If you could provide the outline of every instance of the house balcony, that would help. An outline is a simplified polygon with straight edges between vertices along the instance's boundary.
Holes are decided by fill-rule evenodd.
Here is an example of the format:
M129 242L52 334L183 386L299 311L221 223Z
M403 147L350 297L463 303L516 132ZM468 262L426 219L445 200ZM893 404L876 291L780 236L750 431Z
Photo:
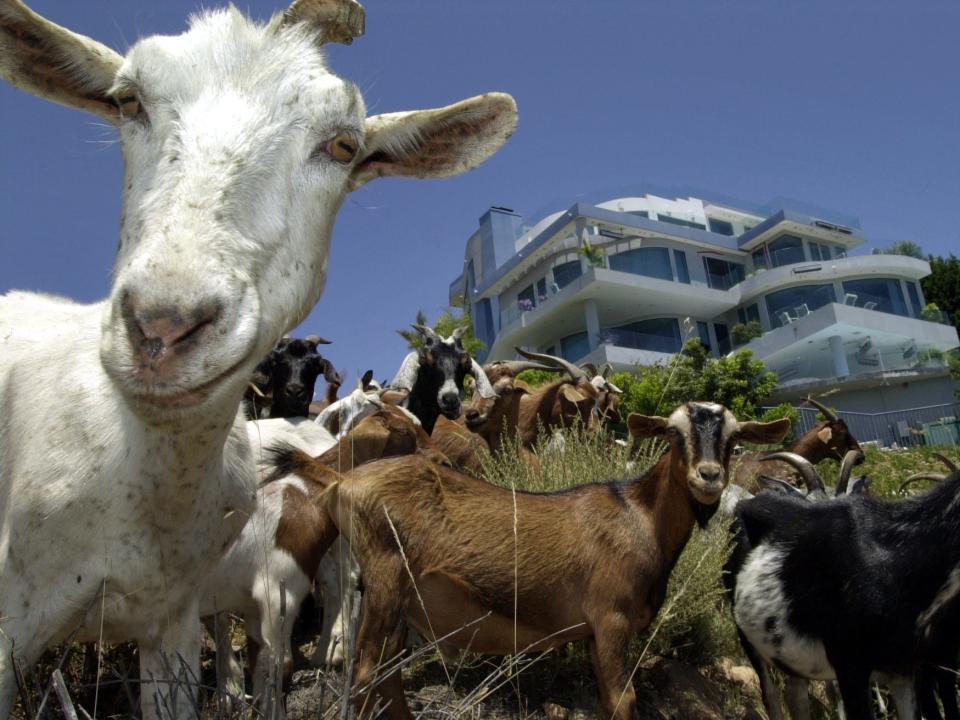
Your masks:
M672 316L715 317L736 307L735 294L725 290L712 289L702 284L683 283L593 266L563 288L538 298L535 302L522 301L501 310L501 324L496 341L490 351L489 358L513 357L513 346L522 344L528 347L540 346L552 340L585 329L584 314L578 309L585 301L592 300L603 310L602 325L611 327L643 317Z
M800 317L792 318L782 326L770 331L742 346L753 351L778 377L782 387L805 385L823 385L825 381L848 383L897 375L946 374L943 354L960 345L956 329L950 325L883 312L863 306L829 303Z

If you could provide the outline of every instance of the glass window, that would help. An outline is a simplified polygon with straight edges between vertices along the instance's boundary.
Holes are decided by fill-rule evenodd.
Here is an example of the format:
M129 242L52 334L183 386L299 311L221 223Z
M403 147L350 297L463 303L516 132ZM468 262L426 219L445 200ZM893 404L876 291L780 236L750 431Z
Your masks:
M746 317L746 322L756 321L759 322L760 318L759 307L757 302L746 307L745 311Z
M518 308L522 311L532 310L535 305L534 287L531 285L523 289L518 295Z
M587 332L584 331L567 336L561 339L560 343L561 349L561 356L570 362L575 362L589 354L590 350Z
M697 321L697 328L699 339L702 345L709 351L711 350L711 344L708 325L706 322L701 321Z
M744 270L743 265L716 258L704 257L704 264L708 280L708 284L712 288L726 290L744 280Z
M541 302L547 299L547 295L546 278L542 278L537 281L537 289L538 301Z
M820 245L814 242L809 242L808 244L812 261L813 260L819 260L823 259L821 255Z
M609 269L672 281L673 275L668 250L664 248L639 248L623 252L609 257Z
M851 280L843 282L844 292L848 295L852 294L857 296L849 304L871 310L904 316L908 315L906 304L899 280L892 278L867 278L869 279Z
M649 212L645 210L640 210L638 211L628 211L627 214L645 218L649 218Z
M730 236L734 235L733 225L729 222L712 218L708 218L709 228L712 232L724 235Z
M706 230L706 226L700 223L695 222L678 218L674 218L664 214L658 214L657 219L661 222L687 227Z
M922 308L919 295L919 291L916 283L911 281L906 282L909 297L913 312L912 313L914 317L921 317Z
M753 263L755 267L760 267L767 268L767 261L766 254L764 248L760 248L752 253L752 257Z
M681 250L674 250L674 258L676 266L677 281L683 283L690 284L690 279L686 256L686 252Z
M563 288L582 274L582 269L579 259L555 265L553 269L554 281L558 290Z
M603 332L604 342L618 346L623 347L669 353L675 353L681 351L682 343L678 321L674 318L656 318L605 329Z
M823 285L812 285L789 288L766 295L766 301L771 327L779 327L791 323L821 307L826 304L836 302L835 292L832 283Z
M803 245L801 238L791 235L782 235L768 244L768 253L773 267L778 267L786 265L804 262L806 259L804 254Z
M714 323L714 329L718 345L718 351L720 355L727 355L732 349L727 325L723 323Z
M747 322L746 317L746 311L742 308L738 308L737 313L739 323L744 324Z

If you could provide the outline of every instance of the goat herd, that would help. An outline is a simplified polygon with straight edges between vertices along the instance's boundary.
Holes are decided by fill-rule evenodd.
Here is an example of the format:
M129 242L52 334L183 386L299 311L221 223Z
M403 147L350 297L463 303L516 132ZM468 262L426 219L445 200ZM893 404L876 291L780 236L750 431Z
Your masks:
M767 664L788 672L788 704L795 719L807 713L802 679L836 679L849 718L872 717L868 685L875 676L892 689L901 717L916 717L915 696L926 718L957 718L955 682L959 580L957 470L928 492L895 502L867 496L865 480L849 478L860 448L834 416L776 457L794 465L809 491L801 498L789 483L750 499L753 486L725 499L735 445L780 442L790 423L739 421L722 405L689 401L667 417L630 416L625 421L633 438L663 438L668 450L640 477L543 494L509 491L475 476L483 454L517 451L532 464L535 433L579 422L592 429L618 418L617 391L602 375L545 355L480 368L459 343L423 329L424 348L408 357L387 389L366 381L343 400L334 397L344 378L315 353L320 338L276 340L309 313L323 291L334 218L347 193L383 176L448 177L477 167L508 139L518 120L511 96L491 92L437 109L367 115L359 89L329 71L322 45L363 35L365 12L355 0L298 0L264 24L232 8L200 13L181 36L142 38L124 55L33 13L21 0L0 0L0 76L27 92L95 115L117 128L125 164L119 244L108 298L90 305L32 292L7 292L0 304L0 719L12 713L20 679L47 647L68 640L137 643L144 718L194 716L194 697L182 687L198 677L202 616L218 638L220 675L239 695L242 679L222 625L223 612L244 615L255 696L270 698L269 667L290 664L289 618L318 576L327 577L321 661L344 656L335 622L338 591L356 561L363 587L362 613L352 661L357 712L409 718L396 659L403 654L405 626L443 648L506 655L587 639L605 715L628 719L637 702L623 666L631 637L649 625L664 599L668 576L696 524L704 525L719 507L733 512L736 542L729 573L734 613L747 652L761 677L769 716L782 717ZM815 469L801 458L844 457L841 492L829 499ZM307 418L311 394L303 375L322 373L331 389L314 422ZM531 363L565 374L540 389L527 388L515 375ZM758 483L775 459L756 457L739 461ZM270 395L271 418L248 422L240 399L250 386L244 408L257 415ZM461 392L466 374L476 381L471 405L461 413Z

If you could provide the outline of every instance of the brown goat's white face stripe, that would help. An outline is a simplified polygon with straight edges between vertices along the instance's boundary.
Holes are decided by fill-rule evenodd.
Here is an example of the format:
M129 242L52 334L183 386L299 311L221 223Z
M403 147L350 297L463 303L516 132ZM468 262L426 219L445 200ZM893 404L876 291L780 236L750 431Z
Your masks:
M688 478L695 491L713 496L715 490L718 495L726 481L726 468L733 440L737 432L739 425L734 415L721 405L713 403L690 402L676 409L669 419L669 426L675 433L681 444L688 470Z

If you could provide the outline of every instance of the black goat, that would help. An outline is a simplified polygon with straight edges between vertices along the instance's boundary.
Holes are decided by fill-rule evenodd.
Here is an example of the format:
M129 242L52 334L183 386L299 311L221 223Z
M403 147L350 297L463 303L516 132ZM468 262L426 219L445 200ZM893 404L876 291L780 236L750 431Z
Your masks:
M885 675L901 718L917 718L913 675L925 665L935 663L957 648L956 630L960 619L960 547L951 540L960 530L960 471L924 493L905 500L893 501L853 494L826 502L812 502L766 492L737 504L737 546L727 566L732 574L734 617L754 666L757 658L807 679L836 679L849 720L872 720L869 682L872 674Z
M318 344L330 344L328 340L312 335L302 339L287 337L282 338L268 356L256 366L245 401L248 416L252 419L264 416L265 407L269 405L269 416L273 418L294 417L306 417L314 392L316 380L320 373L325 373L330 365L317 351Z
M466 375L472 375L476 383L476 391L484 398L495 398L496 394L482 368L463 347L461 339L463 331L460 327L448 338L443 338L429 327L414 324L414 328L424 337L424 346L408 354L388 389L406 393L405 407L419 419L425 432L431 433L440 414L452 419L458 418L461 410L461 398Z
M812 463L801 455L787 451L770 454L770 459L784 462L796 470L806 489L805 493L783 479L762 475L757 478L757 485L762 489L800 500L818 502L829 498L823 482ZM783 720L778 688L771 674L770 668L738 628L739 638L745 653L758 675L764 705L770 720ZM753 548L739 520L735 519L731 527L733 538L733 548L726 564L723 578L731 603L735 599L737 576ZM851 481L850 477L853 467L864 459L861 450L849 450L844 457L833 497L865 492L870 482L867 476L859 476ZM792 720L810 720L809 697L806 680L788 673L785 682L786 701ZM754 497L749 493L744 492L746 498Z

